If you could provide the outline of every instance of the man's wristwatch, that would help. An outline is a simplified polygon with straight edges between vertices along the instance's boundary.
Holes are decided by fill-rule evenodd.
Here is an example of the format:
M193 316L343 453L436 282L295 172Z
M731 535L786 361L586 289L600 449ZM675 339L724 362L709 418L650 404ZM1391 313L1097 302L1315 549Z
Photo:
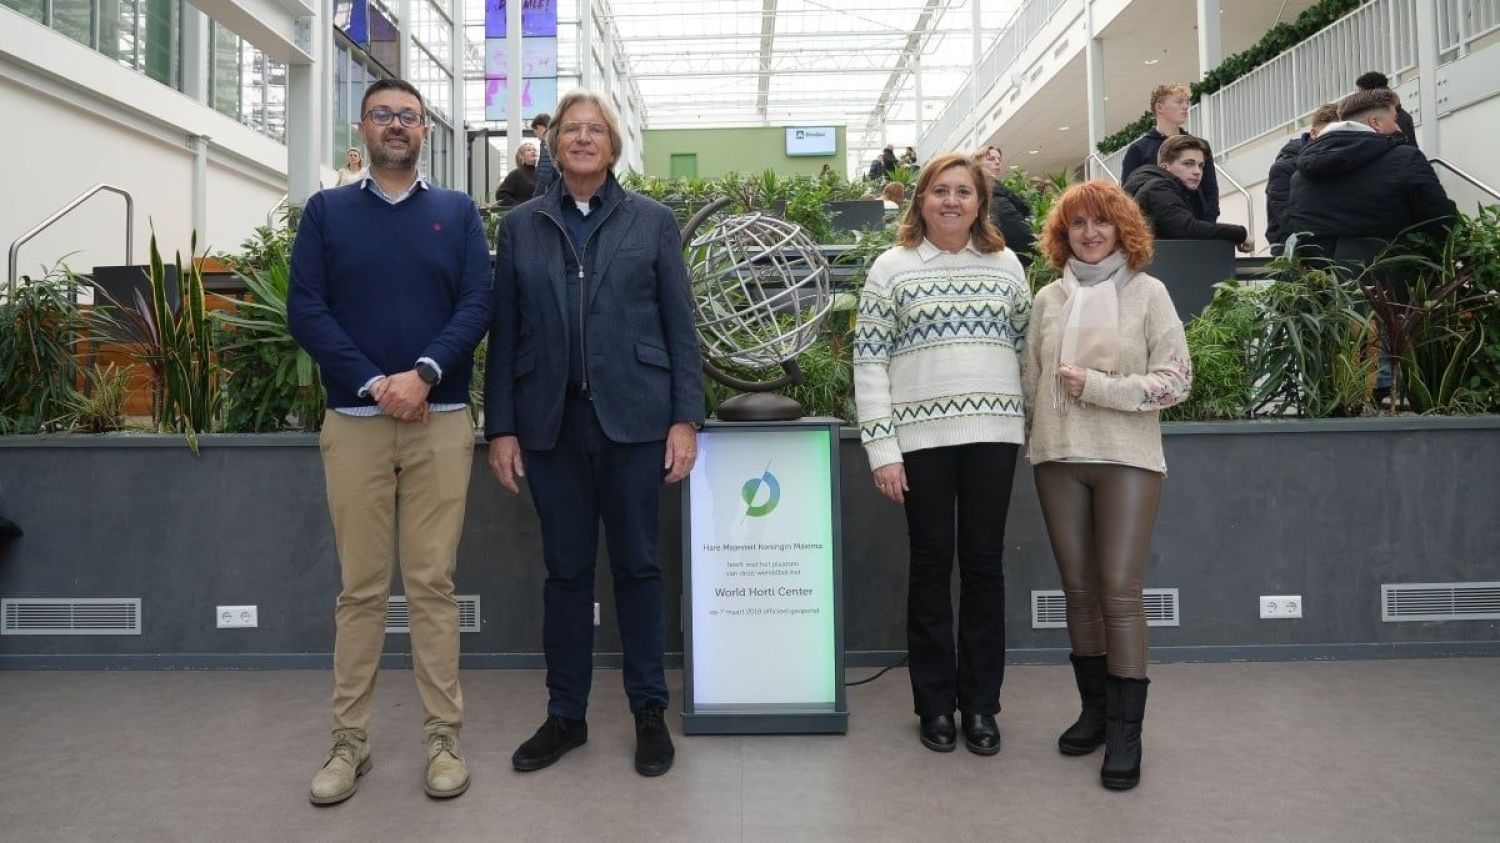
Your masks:
M438 384L440 377L438 370L432 364L425 361L421 361L415 364L414 369L421 379L425 383L430 387Z

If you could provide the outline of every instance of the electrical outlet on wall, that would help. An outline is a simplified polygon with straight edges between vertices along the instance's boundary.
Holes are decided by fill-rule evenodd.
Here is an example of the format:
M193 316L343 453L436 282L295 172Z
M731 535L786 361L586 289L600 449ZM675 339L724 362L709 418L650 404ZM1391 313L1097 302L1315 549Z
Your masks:
M1300 595L1262 595L1259 599L1259 618L1264 619L1298 619L1303 617L1302 610L1302 599Z
M258 626L258 618L257 605L240 605L238 606L216 606L216 628L253 628Z

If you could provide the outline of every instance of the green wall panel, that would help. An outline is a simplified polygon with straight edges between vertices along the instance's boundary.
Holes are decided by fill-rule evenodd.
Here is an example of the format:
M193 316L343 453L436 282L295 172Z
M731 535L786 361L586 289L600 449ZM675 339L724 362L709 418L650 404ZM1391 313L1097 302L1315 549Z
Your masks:
M645 130L643 134L645 171L648 175L667 177L672 175L672 156L696 155L697 176L704 178L718 177L733 171L756 173L771 169L781 175L805 174L817 175L825 163L830 165L833 171L846 176L846 132L843 126L836 126L836 153L828 156L792 157L785 155L785 125L767 127Z

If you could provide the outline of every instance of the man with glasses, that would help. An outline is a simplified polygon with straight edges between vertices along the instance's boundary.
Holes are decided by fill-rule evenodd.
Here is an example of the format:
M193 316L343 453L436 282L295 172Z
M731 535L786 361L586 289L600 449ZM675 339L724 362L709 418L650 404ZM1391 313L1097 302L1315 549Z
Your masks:
M519 493L518 478L525 477L541 521L545 567L543 643L547 666L548 715L541 728L512 755L517 771L539 771L588 739L585 717L592 680L594 576L599 522L605 527L624 660L623 681L636 726L635 769L643 776L661 775L671 767L675 754L664 717L669 700L663 665L666 605L657 551L659 502L663 482L676 483L689 474L696 456L696 430L704 418L699 346L691 312L689 283L676 222L668 208L622 188L610 172L623 147L618 118L606 100L591 91L574 91L563 97L546 138L562 176L549 192L507 214L500 226L494 282L494 310L486 368L486 432L490 466L505 489Z
M453 579L471 469L474 434L466 404L474 351L489 324L490 304L488 247L477 211L468 195L428 185L417 169L429 125L420 93L406 81L380 80L364 92L359 129L369 154L369 171L359 182L313 194L302 213L294 246L287 306L290 331L319 365L328 401L320 443L343 586L335 610L333 745L311 784L310 800L317 805L347 800L370 765L369 722L376 673L383 645L392 565L399 560L409 615L413 668L425 713L426 793L437 798L457 796L468 788L469 774L459 742L463 708L458 676L458 615Z

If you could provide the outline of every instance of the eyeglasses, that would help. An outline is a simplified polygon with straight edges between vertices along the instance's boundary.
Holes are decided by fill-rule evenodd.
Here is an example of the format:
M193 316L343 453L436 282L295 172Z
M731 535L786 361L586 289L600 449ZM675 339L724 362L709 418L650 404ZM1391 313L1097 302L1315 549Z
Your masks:
M403 127L410 128L415 128L426 124L427 119L425 115L411 110L406 110L395 112L387 108L377 107L367 112L364 116L368 121L377 126L390 126L394 120L398 120Z
M597 123L568 122L561 124L560 133L567 136L574 136L585 134L592 138L603 138L610 132L605 124Z

